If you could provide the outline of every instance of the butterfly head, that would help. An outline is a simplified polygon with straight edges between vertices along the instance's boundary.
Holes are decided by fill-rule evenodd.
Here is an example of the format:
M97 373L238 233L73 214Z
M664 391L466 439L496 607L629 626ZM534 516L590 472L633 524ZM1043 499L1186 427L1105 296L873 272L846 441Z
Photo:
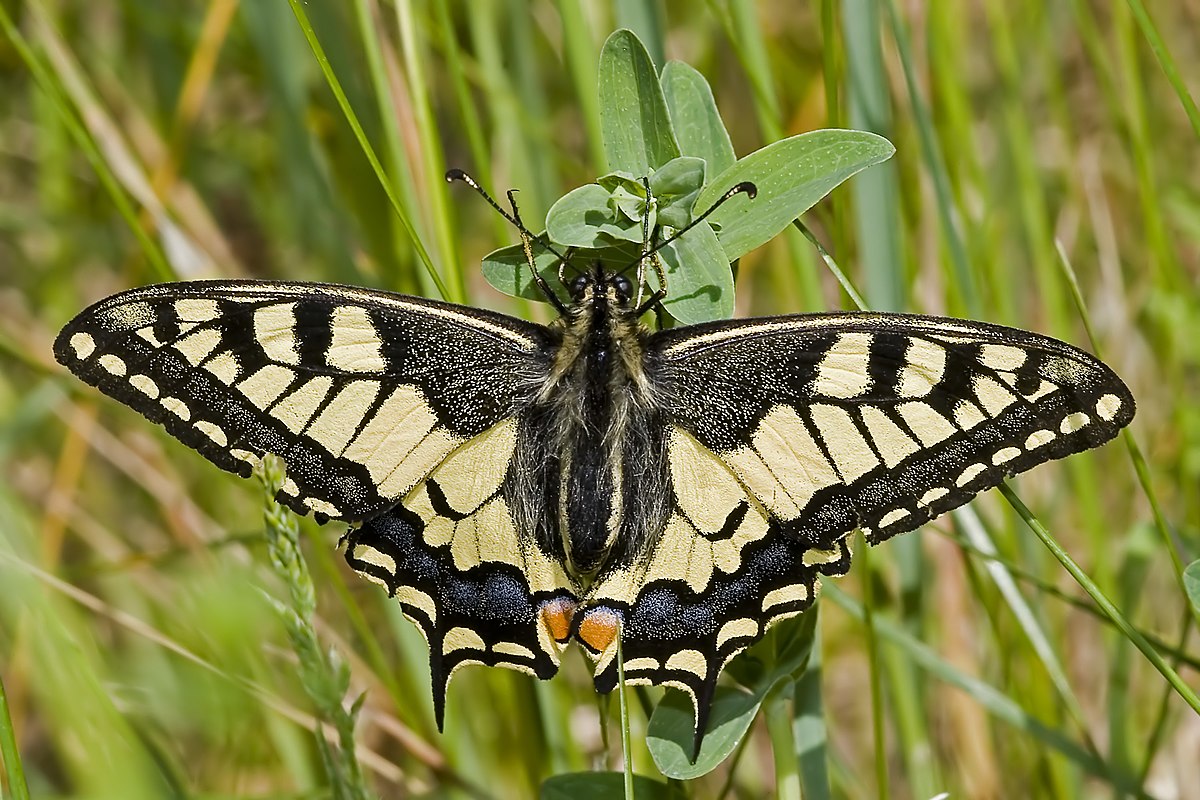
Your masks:
M629 308L634 300L635 289L632 281L623 274L610 272L604 269L598 260L587 271L583 272L566 282L566 288L573 303L577 305L587 305L603 302L610 307L624 309Z

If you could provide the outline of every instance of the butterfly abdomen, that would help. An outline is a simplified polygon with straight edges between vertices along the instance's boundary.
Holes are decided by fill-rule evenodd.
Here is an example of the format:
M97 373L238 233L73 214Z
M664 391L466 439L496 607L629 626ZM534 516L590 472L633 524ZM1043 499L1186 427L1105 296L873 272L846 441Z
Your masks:
M543 470L544 480L557 482L555 486L543 485L538 494L555 498L562 545L574 575L587 578L597 573L618 550L621 558L646 539L646 530L656 524L639 511L632 495L647 496L643 479L648 473L662 472L662 448L654 449L652 442L651 410L643 364L646 333L625 298L602 278L584 286L561 324L562 339L538 402L545 414L545 460L557 463L557 476Z

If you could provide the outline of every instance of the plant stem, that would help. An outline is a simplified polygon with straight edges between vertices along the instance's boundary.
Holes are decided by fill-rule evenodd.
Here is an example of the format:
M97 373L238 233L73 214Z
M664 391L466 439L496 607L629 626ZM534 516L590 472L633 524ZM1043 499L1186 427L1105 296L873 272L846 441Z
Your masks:
M29 793L8 705L2 677L0 677L0 763L3 767L8 779L8 785L14 800L29 800Z
M1006 499L1043 543L1123 634L1137 647L1178 693L1196 712L1200 714L1200 699L1144 637L1136 630L1090 578L1058 543L1007 484L1001 483L999 489Z
M776 690L763 706L769 735L771 740L776 779L776 797L780 800L801 800L802 796L800 775L794 736L792 706L790 692L787 688L783 690Z

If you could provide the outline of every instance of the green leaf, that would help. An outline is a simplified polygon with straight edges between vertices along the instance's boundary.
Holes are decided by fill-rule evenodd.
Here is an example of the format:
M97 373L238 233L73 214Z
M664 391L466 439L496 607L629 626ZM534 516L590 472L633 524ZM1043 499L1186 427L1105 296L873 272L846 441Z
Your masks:
M649 175L648 181L652 194L659 200L678 197L698 190L703 186L706 169L704 159L682 156L669 161Z
M803 675L814 649L817 615L810 612L772 627L764 638L731 662L727 670L733 677L750 687L751 691L718 686L708 727L695 764L690 761L694 732L694 713L689 699L677 692L669 692L652 715L647 735L647 745L659 769L667 777L685 779L702 775L713 769L732 753L746 732L766 697L780 685L793 680L794 675ZM814 750L814 758L821 758L824 751L809 734L805 740L805 747Z
M666 270L669 295L664 305L669 314L678 321L688 324L727 318L732 315L734 298L733 280L728 260L710 226L703 223L660 251ZM489 284L504 294L544 302L547 298L533 282L522 246L514 245L493 251L483 258L482 273ZM637 261L640 253L640 225L636 242L630 241L619 244L603 243L596 247L580 247L571 254L571 263L564 272L568 278L578 273L577 268L599 260L608 269L618 271ZM558 275L558 258L534 244L535 262L538 272L561 300L566 301L567 295ZM657 288L656 277L651 269L647 276L651 288ZM566 230L569 219L560 221Z
M734 164L736 156L727 131L717 109L711 88L702 74L684 62L672 61L666 64L662 72L661 83L672 125L681 151L684 155L701 158L707 163L709 174L719 175Z
M733 752L746 733L762 702L762 696L731 687L718 687L714 696L708 727L695 763L691 759L694 737L694 711L690 699L680 691L670 690L653 712L647 730L646 744L659 770L668 778L685 780L699 777L713 770Z
M704 221L659 252L666 266L668 295L663 304L670 315L682 323L689 324L729 318L733 314L734 294L734 283L729 261L710 225Z
M770 240L834 188L861 170L890 158L895 148L885 139L872 133L843 130L818 130L775 142L741 159L714 179L701 193L696 206L697 213L705 211L727 191L742 181L752 181L758 189L756 199L735 198L716 211L708 220L718 226L718 237L729 258L734 260Z
M547 233L551 241L565 247L599 248L611 245L618 241L641 242L643 237L640 220L635 223L632 217L640 218L644 213L645 201L621 186L611 192L600 185L593 183L573 189L553 204L546 216Z
M539 795L540 800L624 800L623 774L618 772L581 772L556 775L549 778L542 783ZM633 780L634 786L634 797L638 800L685 800L686 796L676 789L664 783L642 776L635 775Z
M567 247L600 248L619 242L642 243L644 235L643 225L647 215L646 187L641 178L633 178L623 171L602 176L594 183L579 187L560 198L549 210L546 220L548 234L552 242ZM649 210L649 224L651 228L659 224L679 229L691 222L693 207L704 182L705 163L695 157L674 158L647 178L655 203Z
M598 72L598 87L600 104L602 137L609 170L625 170L635 175L649 175L651 170L664 164L680 155L663 95L653 63L643 44L630 30L618 30L609 37L602 48Z
M1183 573L1183 583L1189 600L1195 610L1200 614L1200 560L1196 560L1187 566Z
M706 163L700 158L684 156L671 160L650 175L648 181L651 192L657 204L657 220L659 224L679 229L691 222L693 208L703 186L706 173Z

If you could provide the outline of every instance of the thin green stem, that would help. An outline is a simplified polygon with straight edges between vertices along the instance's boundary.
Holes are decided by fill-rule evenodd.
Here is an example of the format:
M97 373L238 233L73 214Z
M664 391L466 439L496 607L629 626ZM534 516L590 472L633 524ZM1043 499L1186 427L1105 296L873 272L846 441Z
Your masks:
M623 777L624 795L626 800L634 800L634 792L631 741L628 707L626 695L627 689L625 679L622 643L623 632L617 639L618 692L621 727L621 738L623 758Z
M389 201L410 239L412 245L442 297L448 299L454 299L432 261L384 169L335 74L329 61L303 8L303 0L289 0L289 4L333 94Z
M859 310L867 310L866 302L845 274L811 231L800 219L796 219L793 223L817 250L819 254L831 272Z
M887 766L882 683L883 666L880 659L878 639L875 635L873 578L870 567L870 553L865 544L860 550L860 570L862 575L864 623L868 633L866 637L870 679L870 691L872 715L872 733L877 794L880 800L887 800L889 783Z
M780 688L774 691L764 704L764 711L769 736L771 741L776 781L776 797L780 800L801 800L802 794L798 760L796 754L796 745L793 727L793 714L790 692L785 688L791 685L785 682Z
M0 759L8 780L8 785L14 800L29 800L29 792L17 743L16 736L10 713L2 676L0 676ZM3 797L2 786L0 786L0 797Z
M1142 635L1128 621L1120 611L1060 545L1007 484L998 486L1007 501L1063 566L1116 626L1143 654L1176 691L1196 712L1200 714L1200 698Z

